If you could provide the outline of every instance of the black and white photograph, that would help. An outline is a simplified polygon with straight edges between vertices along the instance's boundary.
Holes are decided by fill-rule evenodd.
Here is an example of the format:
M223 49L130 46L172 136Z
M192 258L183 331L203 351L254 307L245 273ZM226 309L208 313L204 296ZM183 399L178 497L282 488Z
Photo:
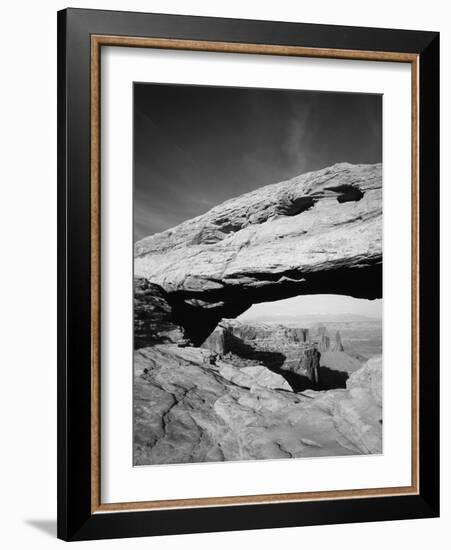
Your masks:
M382 360L382 95L374 94L134 83L134 465L327 457L379 454L383 451Z
M2 368L1 539L6 550L60 550L62 542L83 542L82 550L148 550L313 549L378 550L395 547L421 550L451 535L451 400L446 396L451 385L451 284L451 184L451 105L451 21L444 1L403 3L381 0L371 8L359 0L311 2L251 2L90 0L35 2L28 1L3 4L2 166L2 346Z

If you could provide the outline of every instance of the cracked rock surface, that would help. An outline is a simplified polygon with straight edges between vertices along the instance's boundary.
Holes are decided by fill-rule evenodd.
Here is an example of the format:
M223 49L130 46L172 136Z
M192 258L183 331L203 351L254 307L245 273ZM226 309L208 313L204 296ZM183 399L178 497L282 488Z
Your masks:
M380 397L381 360L372 360L349 377L347 388L319 392L311 390L298 393L293 392L284 379L263 366L257 367L239 368L222 359L218 359L209 350L191 347L180 347L174 344L159 344L135 351L134 374L134 400L135 414L134 461L135 465L324 456L356 455L381 452L382 411Z
M373 359L363 365L345 353L338 332L333 338L321 329L314 343L306 330L283 327L258 328L230 322L255 303L272 301L303 294L342 294L371 300L382 296L382 165L340 164L255 190L217 205L206 213L136 243L134 252L135 296L134 319L135 348L134 367L134 465L331 456L378 453L382 452L381 360Z

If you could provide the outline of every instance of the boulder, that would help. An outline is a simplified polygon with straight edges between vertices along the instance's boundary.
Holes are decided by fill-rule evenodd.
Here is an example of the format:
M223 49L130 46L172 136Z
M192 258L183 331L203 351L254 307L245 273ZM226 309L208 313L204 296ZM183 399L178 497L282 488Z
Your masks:
M208 349L220 355L225 355L229 350L227 336L227 328L219 324L215 329L202 344L202 348Z

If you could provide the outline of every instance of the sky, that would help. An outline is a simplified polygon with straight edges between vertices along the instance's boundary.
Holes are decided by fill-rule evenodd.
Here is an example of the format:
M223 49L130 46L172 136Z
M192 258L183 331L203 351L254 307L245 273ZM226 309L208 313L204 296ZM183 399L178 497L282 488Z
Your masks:
M363 163L382 162L382 96L378 95L303 91L134 83L134 241L174 226L187 219L200 215L219 203L267 184L285 180L308 171L320 169L338 162Z
M352 315L356 315L378 319L382 319L382 299L374 300L367 300L354 298L349 296L329 295L305 295L277 301L255 304L239 317L242 321L263 320L276 317L280 317L281 321L293 318L311 315L327 315L328 317Z

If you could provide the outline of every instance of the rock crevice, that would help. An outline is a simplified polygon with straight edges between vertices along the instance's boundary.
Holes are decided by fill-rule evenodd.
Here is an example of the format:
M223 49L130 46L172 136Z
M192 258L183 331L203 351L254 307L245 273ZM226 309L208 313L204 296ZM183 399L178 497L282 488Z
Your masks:
M189 347L181 348L174 344L158 344L135 352L134 369L134 464L158 464L256 459L333 456L378 453L382 452L381 363L379 359L372 360L349 378L346 388L321 392L310 390L295 394L285 385L285 381L263 366L242 368L223 360L218 365L210 363L210 350Z

